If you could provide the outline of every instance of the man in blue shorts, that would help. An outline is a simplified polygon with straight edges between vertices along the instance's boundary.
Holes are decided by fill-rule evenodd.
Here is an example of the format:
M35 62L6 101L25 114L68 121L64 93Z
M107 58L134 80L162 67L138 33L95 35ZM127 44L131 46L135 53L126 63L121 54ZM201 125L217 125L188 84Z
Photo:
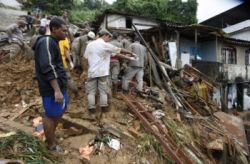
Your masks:
M43 122L45 134L48 146L50 150L58 152L62 152L63 150L56 142L55 134L55 130L59 120L63 114L67 107L69 100L66 89L67 87L67 78L66 73L64 69L58 44L58 41L65 39L67 31L66 25L64 21L57 17L52 19L50 23L50 27L51 35L49 36L44 35L39 37L36 42L33 48L35 52L35 65L40 95L42 96L43 106L45 110L45 115L43 118Z

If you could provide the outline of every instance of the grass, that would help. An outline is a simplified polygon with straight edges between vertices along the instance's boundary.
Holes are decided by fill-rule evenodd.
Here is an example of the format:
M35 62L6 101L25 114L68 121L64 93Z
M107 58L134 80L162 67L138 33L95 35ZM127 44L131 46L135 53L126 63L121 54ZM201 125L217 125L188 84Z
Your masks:
M138 141L139 146L138 148L138 152L140 156L143 156L148 153L151 154L152 154L152 151L156 152L160 159L161 159L162 163L166 163L170 164L174 163L172 159L165 153L164 152L161 145L156 141L155 137L150 134L145 133L142 138L141 137Z
M34 163L39 164L48 163L56 163L58 159L51 154L51 153L47 151L47 149L43 143L37 139L32 136L25 133L21 131L17 131L17 133L8 137L0 138L0 158L7 159L12 159L21 160L25 163L29 163L30 164Z

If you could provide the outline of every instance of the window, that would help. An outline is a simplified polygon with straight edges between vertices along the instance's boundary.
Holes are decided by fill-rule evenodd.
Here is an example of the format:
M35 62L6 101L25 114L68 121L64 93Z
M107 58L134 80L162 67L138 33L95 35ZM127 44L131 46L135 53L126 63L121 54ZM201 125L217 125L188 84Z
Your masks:
M132 28L132 19L128 17L126 19L126 28Z
M232 47L226 47L222 48L222 63L227 64L237 64L237 60L236 49Z
M249 49L245 51L245 65L250 65L250 49Z

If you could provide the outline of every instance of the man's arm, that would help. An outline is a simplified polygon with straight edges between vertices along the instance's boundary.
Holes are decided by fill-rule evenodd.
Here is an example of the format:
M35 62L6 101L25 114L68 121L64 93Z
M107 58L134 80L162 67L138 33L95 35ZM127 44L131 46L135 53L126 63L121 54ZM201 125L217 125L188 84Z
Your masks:
M89 50L91 49L87 46L89 45L87 45L83 55L82 56L82 67L83 71L80 76L80 78L82 81L86 81L87 77L88 67L88 55L91 54Z
M112 56L118 56L116 57L124 58L130 60L137 60L138 58L138 56L130 51L126 50L127 49L117 47L109 43L106 43L106 51L112 54L115 54Z
M75 68L74 67L74 65L71 59L70 52L70 44L68 39L67 37L64 43L64 48L63 46L64 50L64 54L66 58L66 59L69 63L71 69Z
M54 91L55 101L56 102L62 103L63 101L63 95L58 84L57 79L54 79L50 81L50 84Z
M74 67L74 65L71 59L70 52L68 48L66 47L64 47L64 51L66 58L70 65L70 68L73 69Z
M83 71L80 76L80 78L82 81L86 81L87 77L88 67L88 60L87 59L83 57L82 61L82 65Z
M130 60L138 60L138 56L130 51L127 50L122 48L120 51L120 54L116 54L116 56L122 58Z

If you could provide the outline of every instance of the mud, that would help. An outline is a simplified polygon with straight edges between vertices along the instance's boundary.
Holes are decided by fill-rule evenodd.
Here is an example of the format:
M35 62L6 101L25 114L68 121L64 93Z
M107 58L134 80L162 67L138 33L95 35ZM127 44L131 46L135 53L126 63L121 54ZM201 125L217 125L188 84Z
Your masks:
M27 127L31 127L32 119L43 114L43 109L37 86L37 81L33 77L34 61L26 58L22 51L17 55L8 63L0 64L0 116L10 120L21 110L28 106L30 108L19 116L15 121ZM104 125L104 124L113 126L121 132L125 132L121 137L122 148L117 151L113 150L106 145L104 151L100 153L91 155L91 161L84 161L97 164L100 163L135 163L136 161L140 161L141 157L138 153L137 146L137 140L131 135L127 131L129 125L128 121L132 119L127 110L127 107L123 100L118 95L116 98L112 98L110 102L110 112L103 114L99 111L97 111L96 120L90 120L88 117L86 97L84 90L84 82L80 81L80 72L72 72L72 77L75 82L78 89L78 94L76 95L69 90L70 102L66 115L72 118L76 118L84 120L92 124L96 131L99 131L100 125ZM97 133L78 133L81 135L72 135L70 136L64 135L62 130L58 129L57 131L57 135L60 142L67 150L68 154L62 157L62 163L69 163L76 164L81 163L85 160L80 159L79 152L79 148L88 144L90 140L94 139ZM158 158L147 157L147 159L153 163L157 163Z

